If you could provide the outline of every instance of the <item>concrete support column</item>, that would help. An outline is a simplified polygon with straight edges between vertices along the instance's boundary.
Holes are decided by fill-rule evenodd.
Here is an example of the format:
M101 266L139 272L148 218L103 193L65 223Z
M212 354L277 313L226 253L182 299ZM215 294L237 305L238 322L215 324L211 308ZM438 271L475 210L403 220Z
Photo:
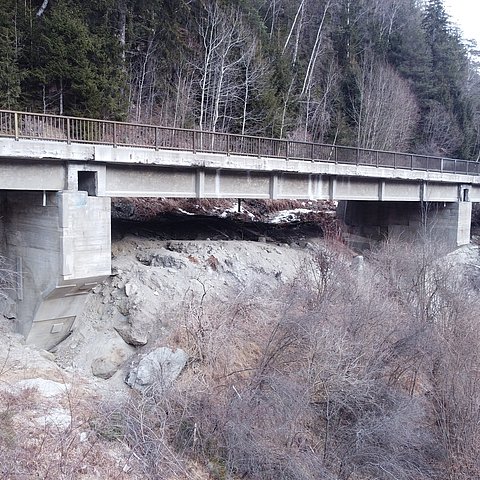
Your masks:
M88 292L111 273L110 202L110 198L90 196L86 191L62 191L57 193L27 192L8 192L4 195L5 215L3 221L5 233L5 254L23 268L20 273L23 284L23 298L17 298L17 330L25 336L28 342L46 349L51 348L68 335L77 315L81 312Z
M438 241L453 249L470 242L470 230L472 203L467 201L449 202L400 202L346 201L338 203L337 215L346 225L351 238L352 245L363 249L371 241L379 241L391 236L406 240L417 240Z

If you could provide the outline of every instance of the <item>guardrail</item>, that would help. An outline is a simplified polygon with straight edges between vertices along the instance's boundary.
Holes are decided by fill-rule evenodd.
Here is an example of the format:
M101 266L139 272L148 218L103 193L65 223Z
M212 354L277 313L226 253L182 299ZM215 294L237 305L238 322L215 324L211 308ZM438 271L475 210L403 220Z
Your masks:
M416 170L475 175L480 175L480 164L474 161L419 155L415 154L357 148L261 137L174 128L150 125L23 112L0 110L0 137L11 137L17 139L40 139L72 143L105 144L113 146L140 147L156 149L183 150L194 152L215 153L279 158L297 160Z

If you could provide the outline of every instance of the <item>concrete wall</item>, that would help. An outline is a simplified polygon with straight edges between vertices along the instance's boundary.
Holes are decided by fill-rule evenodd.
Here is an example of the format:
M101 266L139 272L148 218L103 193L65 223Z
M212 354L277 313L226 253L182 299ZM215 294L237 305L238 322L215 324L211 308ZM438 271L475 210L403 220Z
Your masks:
M21 266L21 278L22 284L17 293L17 330L25 335L28 341L47 349L52 347L68 334L76 317L82 310L86 297L91 288L110 274L111 251L110 244L110 198L91 197L85 192L64 192L46 194L35 192L10 192L6 194L4 223L6 244L4 248L8 257Z
M67 144L62 142L0 138L0 189L10 190L47 191L77 190L78 172L87 171L97 171L97 196L156 196L214 198L236 197L251 198L326 198L338 200L409 201L425 200L434 201L455 201L457 186L461 184L471 185L472 201L480 201L480 176L473 175L360 165L352 165L251 156L198 153L140 148L116 147L103 145Z
M0 191L0 254L5 252L6 250L5 226L6 204L6 192L4 192Z
M337 214L344 222L351 237L352 246L365 247L369 240L378 241L390 237L416 241L420 240L441 242L452 249L469 243L470 237L471 212L472 206L471 202L385 202L349 201L339 203Z

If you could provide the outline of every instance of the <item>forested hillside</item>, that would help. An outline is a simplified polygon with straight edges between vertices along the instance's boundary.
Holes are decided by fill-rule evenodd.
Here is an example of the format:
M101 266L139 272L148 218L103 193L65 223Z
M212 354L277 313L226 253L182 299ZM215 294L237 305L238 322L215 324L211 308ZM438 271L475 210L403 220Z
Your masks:
M0 107L143 122L228 132L236 132L392 150L407 150L422 153L478 159L480 146L480 77L475 65L475 46L465 41L452 25L441 0L86 0L3 0L0 5Z

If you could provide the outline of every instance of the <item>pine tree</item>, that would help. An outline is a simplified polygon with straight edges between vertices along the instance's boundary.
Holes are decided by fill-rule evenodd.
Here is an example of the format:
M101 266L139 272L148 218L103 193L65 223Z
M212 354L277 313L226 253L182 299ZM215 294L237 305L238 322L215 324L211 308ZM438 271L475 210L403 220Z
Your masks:
M468 157L472 154L473 138L472 117L465 94L469 63L467 53L459 32L451 26L449 18L445 10L442 0L428 0L424 8L423 26L427 44L431 53L431 70L430 83L426 98L424 98L424 140L428 149L433 149L433 153Z
M24 101L40 111L62 114L85 115L103 118L120 118L124 117L125 103L121 97L121 92L124 82L120 65L120 46L117 38L104 26L98 27L88 22L89 16L99 19L97 3L95 16L88 8L87 1L80 7L67 0L60 0L52 5L40 16L33 19L30 33L30 53L24 56L25 78L23 83Z
M18 108L18 101L21 91L20 83L21 79L21 72L18 63L18 54L20 46L16 26L16 16L17 14L15 1L5 0L0 7L0 108L13 109Z

